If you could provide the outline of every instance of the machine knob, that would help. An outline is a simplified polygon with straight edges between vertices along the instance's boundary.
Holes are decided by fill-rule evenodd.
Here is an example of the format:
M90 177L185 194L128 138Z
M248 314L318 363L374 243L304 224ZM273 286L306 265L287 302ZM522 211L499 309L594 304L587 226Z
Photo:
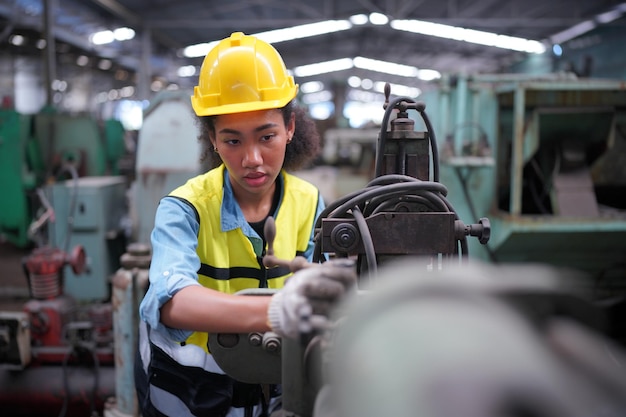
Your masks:
M479 242L484 245L488 242L490 238L491 230L490 221L486 218L480 218L478 224L470 225L470 235L478 238Z
M356 227L348 223L341 223L334 227L330 236L332 245L340 252L351 252L357 248L360 239L360 235Z

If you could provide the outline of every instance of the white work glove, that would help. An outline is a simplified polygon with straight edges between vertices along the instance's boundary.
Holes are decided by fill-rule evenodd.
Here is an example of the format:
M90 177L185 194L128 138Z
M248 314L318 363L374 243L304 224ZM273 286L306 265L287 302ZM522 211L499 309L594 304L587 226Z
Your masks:
M346 259L336 259L317 265L301 269L294 273L286 282L284 288L272 296L268 310L268 320L272 330L280 336L295 338L302 333L310 332L313 327L310 320L313 315L322 316L327 316L333 308L356 283L356 272L353 261Z

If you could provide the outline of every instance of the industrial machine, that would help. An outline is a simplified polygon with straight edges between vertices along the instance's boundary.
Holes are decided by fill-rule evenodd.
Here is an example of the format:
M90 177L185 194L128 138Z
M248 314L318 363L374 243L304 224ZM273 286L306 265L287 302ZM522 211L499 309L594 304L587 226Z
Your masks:
M554 74L542 76L506 74L502 75L444 76L437 87L420 97L437 116L437 131L442 133L441 180L450 189L450 200L462 217L488 213L493 233L487 246L470 242L473 256L492 263L537 262L583 270L596 280L598 292L622 291L626 275L626 191L626 172L623 161L626 154L626 90L623 81L580 79L570 74Z
M52 109L45 109L34 115L23 115L10 108L1 108L0 113L0 160L1 164L0 187L3 191L3 198L0 202L0 237L21 248L27 248L33 244L33 236L29 235L29 227L40 216L42 208L37 189L55 181L66 164L71 163L79 176L104 176L110 173L117 175L117 162L126 151L124 141L124 130L118 120L106 120L101 123L86 115L71 115L57 112Z
M594 283L582 270L510 262L492 267L470 254L469 241L489 246L494 236L502 236L485 217L466 225L459 213L468 211L468 194L457 188L460 197L453 196L441 180L449 168L440 167L437 140L423 103L402 96L387 103L376 152L376 176L366 187L329 204L317 222L315 261L320 263L327 257L355 259L359 291L338 306L330 317L303 316L301 338L280 340L275 334L211 334L208 346L217 361L229 375L242 382L266 384L282 383L282 415L297 417L341 417L393 415L408 416L588 415L600 409L616 414L625 409L626 381L620 371L626 357L622 342L614 333L616 321L591 289ZM465 181L470 170L494 169L494 147L483 134L462 153L442 156ZM268 262L290 266L294 271L304 266L295 261L272 259ZM416 111L426 130L417 132L409 111ZM242 296L270 295L271 290L245 291ZM469 210L473 216L483 209L493 215L488 205ZM457 211L452 201L460 202L464 209ZM266 230L269 242L276 231Z

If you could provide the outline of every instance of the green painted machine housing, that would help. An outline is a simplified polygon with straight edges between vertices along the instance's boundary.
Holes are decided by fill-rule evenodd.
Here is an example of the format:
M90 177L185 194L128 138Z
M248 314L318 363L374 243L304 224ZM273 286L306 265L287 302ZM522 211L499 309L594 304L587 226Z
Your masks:
M438 136L441 170L440 179L449 189L448 197L461 218L474 219L485 216L491 220L491 238L487 246L470 239L470 256L494 262L534 262L581 269L600 279L614 281L615 285L622 285L626 276L626 125L626 83L622 81L579 79L566 75L552 75L539 78L521 75L479 75L470 77L442 77L438 87L420 97L433 121Z
M34 190L38 182L38 172L41 168L40 162L37 157L36 143L31 139L29 126L31 118L20 114L10 109L0 109L0 188L2 195L0 199L0 235L16 246L23 247L29 243L28 230L32 217L28 194Z
M125 132L120 122L116 120L106 120L101 123L88 115L74 115L58 113L52 109L45 109L34 115L23 115L12 109L0 109L0 187L2 194L0 201L0 237L19 247L26 247L32 244L32 236L29 236L29 227L40 213L41 204L35 192L46 184L65 178L58 178L63 164L70 162L74 165L79 176L99 176L118 173L117 162L125 152L124 137Z

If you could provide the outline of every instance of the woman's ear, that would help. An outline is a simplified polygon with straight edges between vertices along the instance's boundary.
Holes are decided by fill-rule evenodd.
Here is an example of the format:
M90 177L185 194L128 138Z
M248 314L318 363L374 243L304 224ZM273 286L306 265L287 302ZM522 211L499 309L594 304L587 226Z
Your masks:
M289 122L287 126L287 131L289 139L290 138L292 138L295 132L295 113L292 112L290 117Z
M209 137L210 145L212 149L216 149L216 141L215 136L213 132L209 132Z

